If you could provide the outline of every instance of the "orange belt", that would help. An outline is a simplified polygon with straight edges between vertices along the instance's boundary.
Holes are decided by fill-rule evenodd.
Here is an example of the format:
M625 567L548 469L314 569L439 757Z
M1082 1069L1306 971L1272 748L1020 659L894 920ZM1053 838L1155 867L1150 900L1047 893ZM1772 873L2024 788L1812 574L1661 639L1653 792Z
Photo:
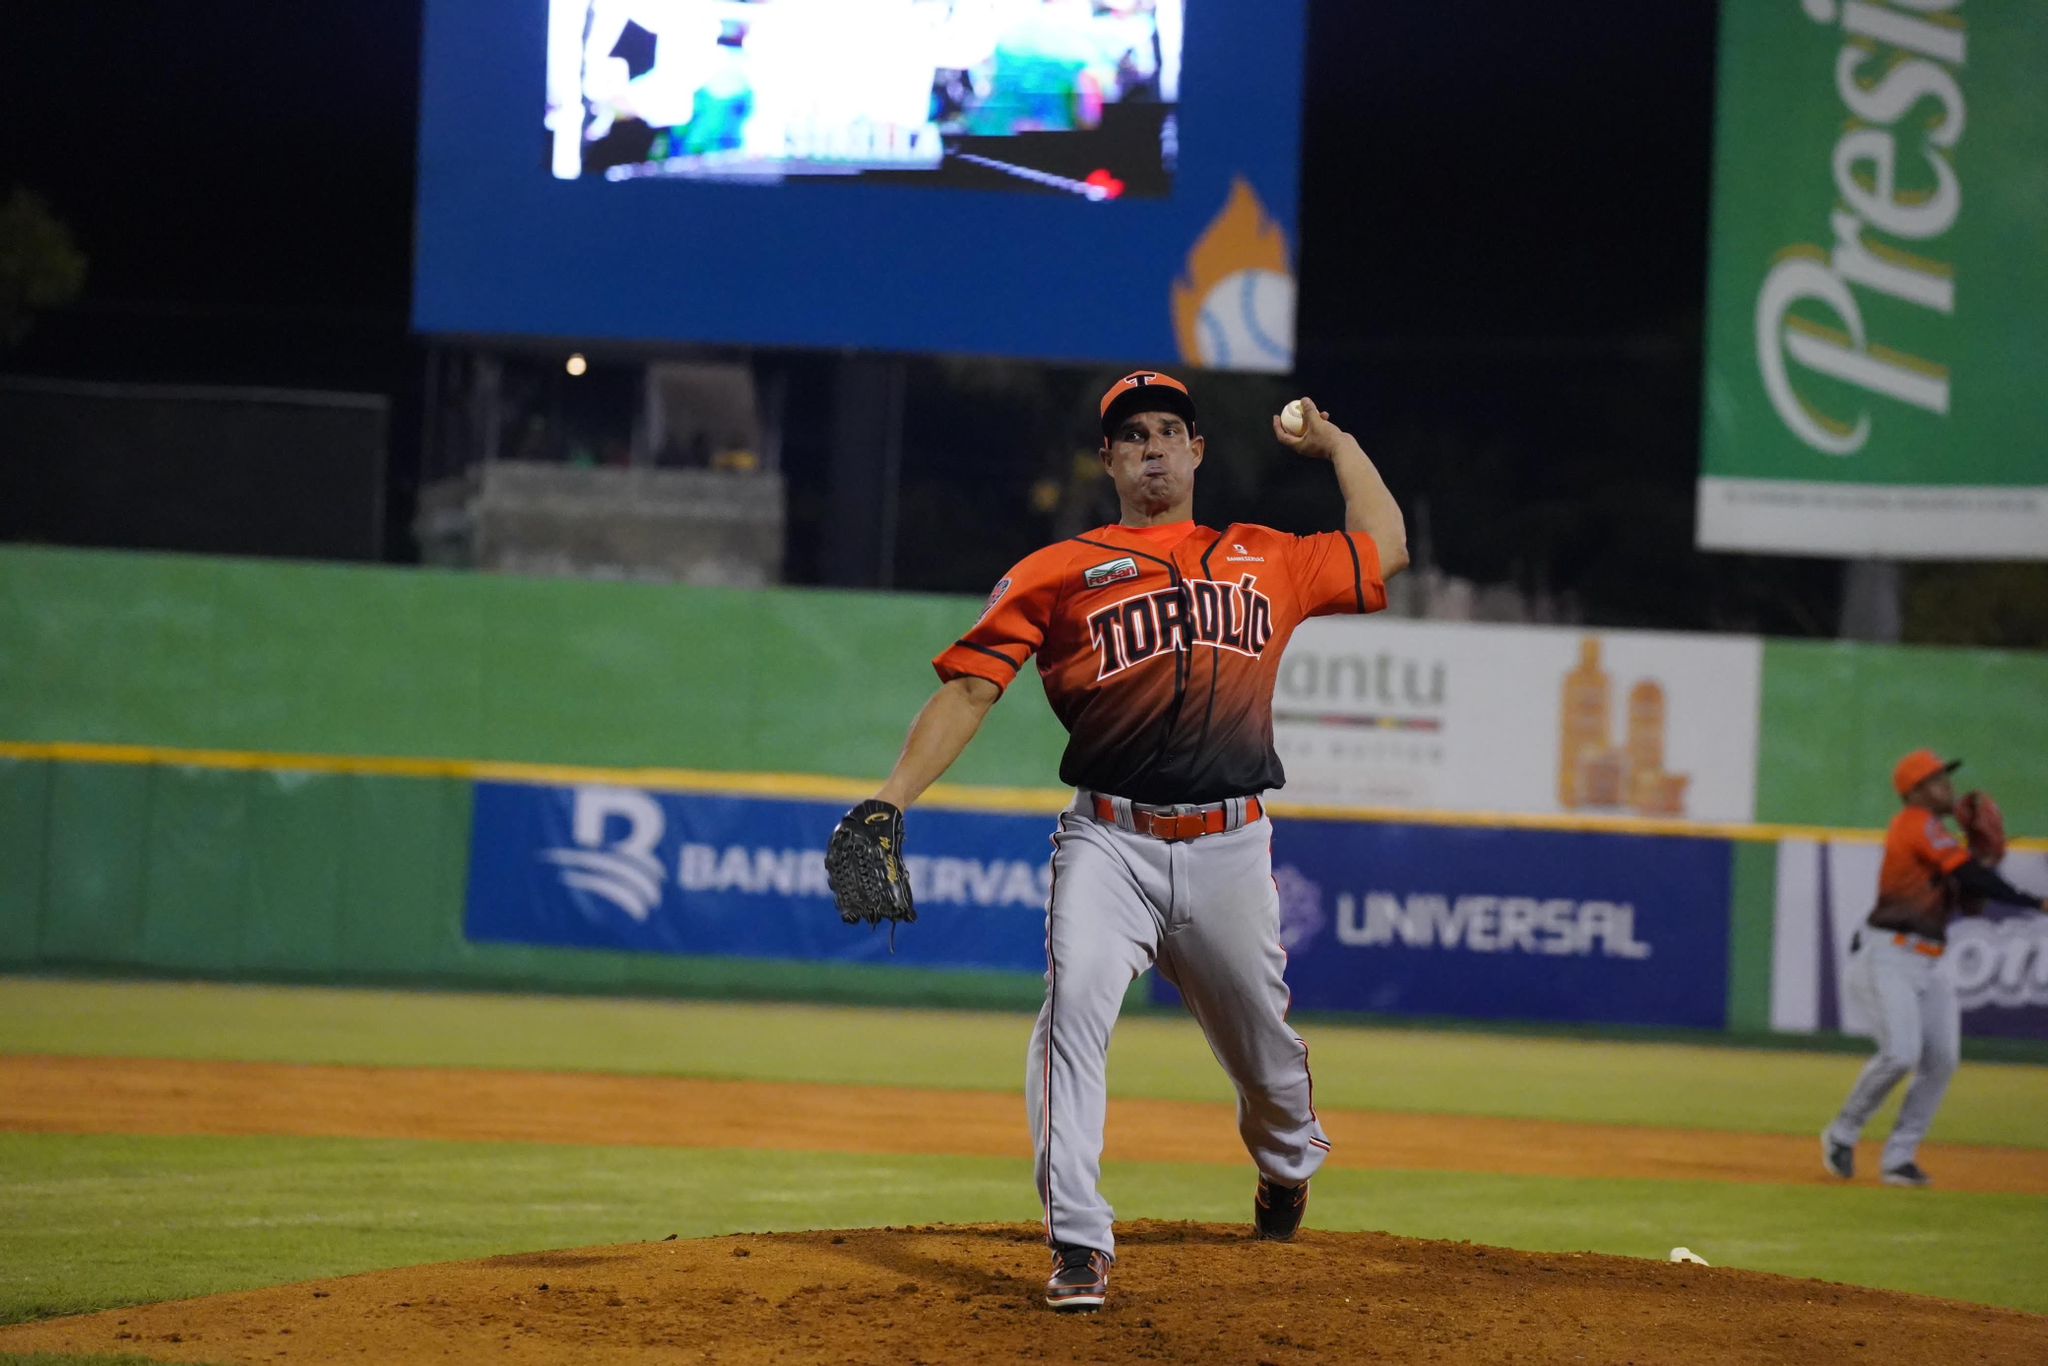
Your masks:
M1893 944L1900 947L1909 948L1915 953L1932 958L1941 958L1945 952L1945 946L1916 936L1904 933L1893 933L1892 938Z
M1149 812L1133 805L1131 809L1131 825L1136 833L1170 842L1188 841L1210 834L1225 833L1229 828L1227 806L1220 804L1210 809L1179 814ZM1095 813L1098 819L1111 824L1117 824L1115 803L1098 794L1094 799ZM1244 825L1261 819L1263 809L1257 797L1249 797L1244 802Z

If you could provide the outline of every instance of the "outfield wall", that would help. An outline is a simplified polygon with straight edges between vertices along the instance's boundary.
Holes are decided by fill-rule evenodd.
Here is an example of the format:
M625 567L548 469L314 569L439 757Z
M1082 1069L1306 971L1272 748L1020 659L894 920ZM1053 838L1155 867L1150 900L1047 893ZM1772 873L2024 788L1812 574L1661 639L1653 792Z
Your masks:
M767 856L793 869L821 845L831 812L883 772L932 680L925 662L979 607L969 599L795 591L738 592L101 553L0 549L0 964L298 978L1024 1005L1038 996L1037 971L1018 955L1036 939L1005 920L1000 954L930 948L979 942L970 924L939 933L940 901L896 957L844 937L815 889L782 889L723 910L737 939L492 938L476 925L477 784L546 789L564 811L589 788L696 794L677 821L768 823L811 801ZM1827 1028L1828 1014L1788 1007L1781 856L1772 830L1605 818L1293 810L1275 840L1297 921L1343 947L1303 989L1324 1009L1763 1028ZM1761 650L1755 808L1759 821L1865 827L1821 840L1857 844L1890 814L1883 778L1896 752L1921 742L1969 757L1968 776L1999 794L2016 832L2048 828L2046 659L2032 655L1766 642ZM1014 814L995 856L926 817L912 831L965 887L1044 858L1045 790L1062 741L1027 670L934 805ZM1661 887L1683 889L1662 913L1676 940L1662 958L1641 936ZM1441 870L1476 866L1523 870L1463 889ZM683 846L734 848L679 835L661 870L681 893ZM1583 958L1592 975L1561 997L1543 985ZM1695 965L1694 979L1649 983L1675 953ZM1412 950L1397 974L1365 969L1395 947ZM1636 892L1582 874L1628 867ZM1648 1001L1632 1015L1586 995ZM1712 982L1713 1010L1678 986ZM546 911L589 922L595 903ZM1605 906L1643 917L1616 931Z

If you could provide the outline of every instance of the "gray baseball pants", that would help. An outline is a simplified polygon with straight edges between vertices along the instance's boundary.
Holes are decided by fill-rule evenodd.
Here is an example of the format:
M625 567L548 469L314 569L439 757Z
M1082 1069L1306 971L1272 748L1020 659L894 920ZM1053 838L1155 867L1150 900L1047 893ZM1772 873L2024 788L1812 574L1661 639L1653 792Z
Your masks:
M1845 986L1875 1023L1878 1050L1866 1065L1828 1132L1831 1141L1853 1145L1895 1085L1910 1072L1914 1074L1881 1158L1881 1170L1889 1171L1914 1161L1960 1061L1960 1010L1944 960L1915 952L1911 946L1893 943L1893 933L1865 926L1845 972Z
M1259 1172L1286 1185L1305 1183L1321 1165L1330 1147L1314 1111L1306 1045L1285 1022L1288 1001L1270 850L1270 823L1264 819L1189 841L1167 842L1096 819L1085 794L1054 833L1053 879L1047 912L1046 998L1034 1028L1027 1056L1027 1110L1034 1137L1036 1182L1045 1209L1048 1242L1089 1247L1114 1257L1113 1212L1099 1192L1109 1041L1129 984L1154 965L1180 993L1238 1094L1238 1130Z

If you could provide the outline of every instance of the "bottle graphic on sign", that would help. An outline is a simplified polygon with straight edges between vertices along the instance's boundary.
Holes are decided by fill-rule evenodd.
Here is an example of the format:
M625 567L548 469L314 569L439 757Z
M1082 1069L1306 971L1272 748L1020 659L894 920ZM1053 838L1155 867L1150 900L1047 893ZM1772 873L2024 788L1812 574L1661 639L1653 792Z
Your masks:
M1588 637L1581 641L1579 664L1564 677L1561 700L1558 799L1561 806L1570 809L1595 803L1587 791L1587 777L1594 777L1596 787L1605 788L1606 773L1587 769L1606 767L1611 733L1611 691L1608 677L1600 664L1600 645L1596 638Z
M1628 765L1627 805L1642 815L1682 816L1688 777L1665 771L1666 704L1663 686L1652 680L1641 680L1630 690L1624 749Z
M1621 746L1614 745L1612 730L1612 693L1609 676L1601 666L1599 641L1589 636L1581 641L1579 664L1564 677L1560 705L1559 803L1564 809L1625 807L1646 816L1683 816L1689 776L1666 771L1667 704L1664 687L1654 679L1640 679L1628 690Z

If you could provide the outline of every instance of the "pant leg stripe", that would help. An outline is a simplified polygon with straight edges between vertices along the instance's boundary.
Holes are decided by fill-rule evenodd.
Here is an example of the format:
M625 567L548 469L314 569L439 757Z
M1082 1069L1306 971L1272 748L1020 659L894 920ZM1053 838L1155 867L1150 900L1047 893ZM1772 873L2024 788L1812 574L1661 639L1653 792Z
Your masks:
M1054 950L1053 917L1057 894L1058 848L1056 837L1050 867L1046 933L1047 979L1046 1035L1042 1082L1042 1133L1041 1148L1045 1163L1045 1174L1041 1193L1045 1211L1046 1242L1057 1247L1054 1233L1053 1196L1052 1106L1053 1102L1052 1065L1056 1039L1057 964Z

